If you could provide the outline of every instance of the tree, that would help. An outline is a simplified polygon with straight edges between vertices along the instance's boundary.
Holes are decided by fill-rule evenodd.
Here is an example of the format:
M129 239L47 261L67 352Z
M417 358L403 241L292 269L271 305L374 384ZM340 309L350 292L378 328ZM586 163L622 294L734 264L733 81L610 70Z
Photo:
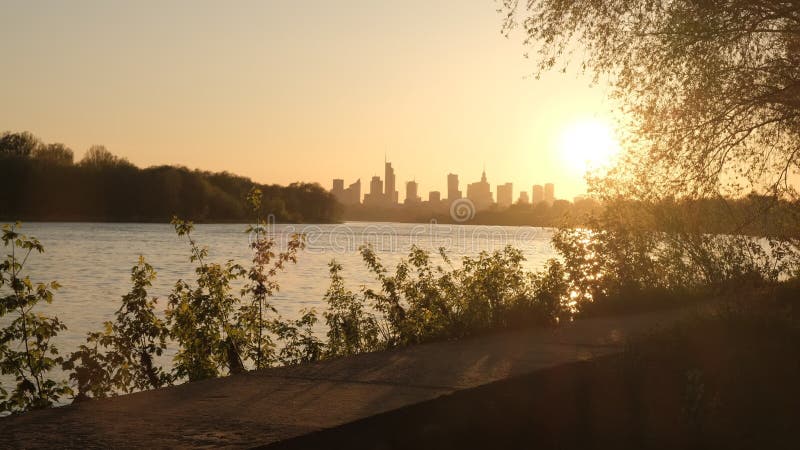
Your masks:
M74 157L73 151L68 147L60 143L52 143L37 147L33 150L32 155L36 159L59 165L72 165Z
M38 148L42 145L41 141L35 136L28 132L20 132L16 133L6 132L0 136L0 157L28 157Z
M5 132L0 137L0 217L30 220L66 220L157 221L168 220L175 214L205 221L247 220L249 208L245 199L254 181L225 172L214 173L177 166L161 166L139 169L124 158L119 158L100 145L91 146L78 164L73 164L74 152L62 143L45 144L28 132ZM258 213L262 217L281 222L331 223L340 219L341 209L332 195L317 184L295 183L288 186L270 185L255 185L265 194Z
M788 178L800 165L800 3L796 0L528 0L522 7L517 0L503 0L501 10L506 14L505 32L521 25L536 58L538 74L570 60L578 55L584 69L594 74L596 80L610 80L616 97L625 107L628 156L612 179L635 182L622 183L628 195L649 196L681 195L700 196L758 190L776 197L797 195Z
M84 166L100 168L105 167L114 166L127 161L118 157L107 150L105 146L99 145L92 145L87 151L80 163L80 164Z

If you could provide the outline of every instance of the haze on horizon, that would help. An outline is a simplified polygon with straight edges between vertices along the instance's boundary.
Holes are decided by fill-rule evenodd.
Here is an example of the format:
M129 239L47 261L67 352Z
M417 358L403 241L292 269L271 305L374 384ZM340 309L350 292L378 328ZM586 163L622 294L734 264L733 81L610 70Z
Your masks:
M569 199L586 191L582 173L561 146L565 131L584 121L613 123L612 106L603 87L589 87L589 78L552 72L537 80L529 76L533 69L517 34L508 39L501 35L501 19L492 0L407 1L390 4L361 0L288 2L244 1L233 4L205 1L129 2L79 0L30 2L5 0L0 25L0 46L5 68L0 89L0 130L30 131L47 142L62 142L75 150L77 161L91 144L99 144L140 166L178 164L206 170L234 172L264 183L317 182L330 190L332 178L344 178L347 185L359 177L365 187L372 175L382 175L385 154L395 167L402 202L405 181L415 179L424 198L430 190L446 191L446 174L458 173L462 186L479 179L484 163L493 192L499 183L514 182L514 198L533 184L555 183L557 197Z

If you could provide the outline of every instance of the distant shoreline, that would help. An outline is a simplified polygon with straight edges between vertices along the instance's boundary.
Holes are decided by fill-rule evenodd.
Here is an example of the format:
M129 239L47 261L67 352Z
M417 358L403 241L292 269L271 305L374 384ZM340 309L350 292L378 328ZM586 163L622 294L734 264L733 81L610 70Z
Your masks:
M114 224L164 224L169 225L171 219L164 220L160 219L114 220L92 219L56 219L52 220L42 219L6 218L0 217L0 222L7 223L21 222L26 224L31 223L91 223ZM210 221L187 218L185 219L196 224L228 224L251 225L252 222L237 220L219 220L215 219ZM301 224L305 225L318 224L339 224L344 222L293 222L277 221L276 224Z
M346 220L335 222L290 222L278 221L273 223L279 225L342 225L350 223L361 224L378 223L376 224L443 225L483 226L514 227L558 228L554 225L526 224L515 224L472 222L459 223L454 221L440 221L433 219L427 222L419 221L389 220ZM0 223L12 223L19 222L25 224L89 224L93 223L100 224L157 224L170 225L170 220L107 220L85 219L64 219L52 220L30 219L13 219L0 217ZM240 225L244 226L251 225L253 222L216 220L209 221L201 220L186 219L196 224L203 225Z

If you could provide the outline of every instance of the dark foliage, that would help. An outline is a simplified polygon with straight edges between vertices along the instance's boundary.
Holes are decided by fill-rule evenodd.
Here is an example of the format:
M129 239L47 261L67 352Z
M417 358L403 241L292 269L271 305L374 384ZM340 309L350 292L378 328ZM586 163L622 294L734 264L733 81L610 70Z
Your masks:
M105 221L168 222L173 215L193 217L196 221L215 222L247 222L251 215L245 198L254 185L262 189L264 200L261 207L261 217L273 217L277 222L326 223L338 221L341 207L330 194L317 184L293 183L288 186L254 184L253 180L224 172L214 173L173 166L158 166L141 169L113 155L101 146L94 146L79 164L73 165L71 149L55 144L43 145L27 134L4 134L0 140L0 219L13 219L48 221Z
M797 0L604 0L503 0L500 10L506 14L505 29L521 28L539 73L555 68L565 68L572 62L612 86L612 94L620 101L628 128L625 149L630 159L616 170L615 178L625 182L628 196L712 196L752 189L796 198L796 187L790 178L798 170L800 129L800 10Z
M0 412L18 412L49 407L72 392L65 382L50 379L51 371L64 360L51 340L68 327L56 317L52 317L40 312L41 303L52 303L53 292L61 286L56 282L34 283L27 274L26 264L31 255L44 252L44 247L37 239L27 237L19 232L19 224L3 226L0 241L4 250L8 252L0 262L0 355L0 375L13 377L16 384L10 392L0 385Z

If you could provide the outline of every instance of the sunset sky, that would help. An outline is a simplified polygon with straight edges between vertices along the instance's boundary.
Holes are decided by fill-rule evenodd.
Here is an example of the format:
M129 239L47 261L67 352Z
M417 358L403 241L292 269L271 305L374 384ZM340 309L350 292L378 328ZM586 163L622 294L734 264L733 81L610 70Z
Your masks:
M395 164L401 201L404 181L416 178L425 197L429 190L446 191L446 173L459 173L463 186L478 179L484 163L493 192L499 183L514 182L514 198L535 183L555 182L557 197L569 199L585 190L579 163L567 161L577 153L564 150L564 142L576 143L575 124L611 122L613 106L603 86L590 88L588 77L552 72L539 80L529 77L534 65L526 59L519 32L510 39L501 36L501 17L493 0L317 1L247 1L227 2L187 1L4 1L0 21L0 52L3 60L0 87L0 130L30 131L47 142L62 142L74 149L78 160L91 144L100 144L138 165L177 164L214 171L227 170L265 183L318 182L330 189L332 178L361 179L365 191L371 175L383 175L384 153Z

